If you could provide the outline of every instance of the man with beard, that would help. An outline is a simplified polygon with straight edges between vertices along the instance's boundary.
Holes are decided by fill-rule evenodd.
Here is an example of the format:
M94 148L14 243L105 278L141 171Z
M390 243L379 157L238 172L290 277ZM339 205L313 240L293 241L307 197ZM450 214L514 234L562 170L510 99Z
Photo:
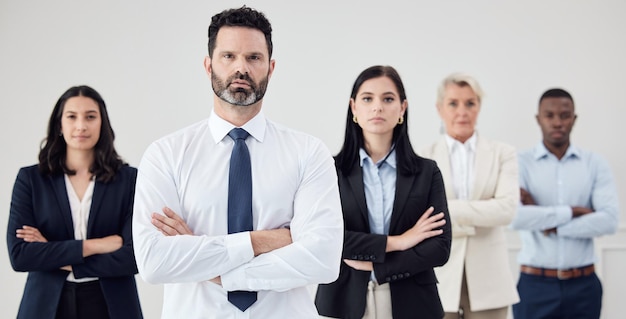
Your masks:
M317 312L307 286L313 284L333 282L338 276L343 236L343 223L334 163L330 152L317 138L286 128L266 119L261 109L264 94L275 65L272 55L271 25L262 13L245 7L226 10L214 16L209 27L208 55L203 62L214 92L214 105L209 118L158 140L147 148L139 166L133 220L134 247L139 271L143 279L151 283L165 283L162 318L317 318Z
M519 231L523 246L517 259L521 266L518 290L521 302L512 306L515 319L566 318L599 318L601 310L602 287L594 269L595 256L593 238L614 233L618 225L618 197L609 165L598 155L571 145L570 134L576 119L573 97L563 89L549 89L540 97L537 121L542 131L543 141L533 149L519 154L521 205L511 226Z

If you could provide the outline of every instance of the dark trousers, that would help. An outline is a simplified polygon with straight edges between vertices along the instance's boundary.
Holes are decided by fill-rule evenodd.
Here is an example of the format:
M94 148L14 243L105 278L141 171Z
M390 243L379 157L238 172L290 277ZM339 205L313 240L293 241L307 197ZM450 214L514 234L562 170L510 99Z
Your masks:
M521 273L517 287L521 301L513 306L513 314L515 319L595 319L600 317L602 298L602 285L596 274L565 280L555 278Z
M56 319L109 319L108 309L98 280L82 283L77 283L66 281L63 289L57 310Z

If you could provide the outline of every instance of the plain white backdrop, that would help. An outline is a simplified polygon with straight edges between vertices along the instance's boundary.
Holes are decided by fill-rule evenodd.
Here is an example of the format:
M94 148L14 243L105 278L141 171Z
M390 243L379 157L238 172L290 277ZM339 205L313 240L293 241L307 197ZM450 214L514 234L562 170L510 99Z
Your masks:
M299 3L295 1L120 1L37 0L29 1L0 0L0 129L2 155L0 159L0 225L5 235L13 184L18 168L36 163L40 143L45 134L50 113L58 97L72 85L87 84L99 91L106 102L116 137L117 151L133 166L137 166L147 145L157 138L207 117L212 106L210 82L201 65L207 52L207 29L212 15L225 9L245 4L264 12L273 24L275 70L263 105L264 111L270 119L321 138L333 153L337 153L342 142L349 95L354 80L360 71L372 65L385 64L396 67L404 81L409 101L409 129L414 148L418 150L437 139L441 125L435 110L436 87L441 79L452 72L461 71L475 75L486 93L478 123L480 134L509 143L521 150L530 148L540 140L540 132L534 118L540 93L551 87L565 87L574 97L578 117L572 137L574 144L600 153L607 158L614 172L622 204L626 202L626 172L621 132L626 116L624 101L626 42L626 2L620 0L586 1L580 0L476 1L336 1L322 0ZM4 242L0 251L0 307L3 318L15 317L26 275L12 271ZM137 276L145 318L160 318L162 287L145 283Z

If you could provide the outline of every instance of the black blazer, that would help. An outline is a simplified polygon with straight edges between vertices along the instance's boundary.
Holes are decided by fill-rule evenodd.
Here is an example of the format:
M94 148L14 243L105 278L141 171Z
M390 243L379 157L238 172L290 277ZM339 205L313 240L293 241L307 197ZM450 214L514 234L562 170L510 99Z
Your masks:
M134 276L137 272L132 245L131 234L132 211L137 170L125 165L117 174L114 181L107 183L96 182L95 185L87 228L87 238L98 238L116 234L123 238L123 247L112 253L82 257L82 240L75 240L73 223L63 174L52 177L40 174L36 165L20 169L13 190L7 234L7 242L10 260L14 271L29 272L17 318L37 319L54 318L64 283L68 272L59 268L71 264L76 278L91 277L99 277L101 286L111 318L142 318L141 310ZM28 243L15 236L17 230L24 225L36 227L48 241L47 243Z
M342 258L347 259L372 261L377 280L380 284L390 283L393 319L410 318L442 318L444 314L436 285L437 281L432 267L444 265L449 257L452 237L450 221L442 176L435 162L431 160L421 159L419 170L417 174L409 176L397 175L396 192L390 224L389 235L400 235L413 226L428 207L432 206L436 209L433 213L444 212L446 222L443 234L426 240L408 250L385 253L387 236L370 233L361 165L356 164L346 177L339 169L338 177L345 227L344 245ZM332 283L319 285L315 300L320 315L339 318L362 318L365 313L367 288L371 272L355 270L342 262L338 279Z

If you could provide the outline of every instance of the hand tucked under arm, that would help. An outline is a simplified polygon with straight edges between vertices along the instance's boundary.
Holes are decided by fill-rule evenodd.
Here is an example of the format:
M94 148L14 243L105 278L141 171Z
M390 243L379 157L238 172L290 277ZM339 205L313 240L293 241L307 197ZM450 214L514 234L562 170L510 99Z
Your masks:
M373 262L369 261L362 261L358 260L344 259L344 263L354 269L364 271L373 271Z
M536 204L534 200L528 191L522 188L520 188L520 200L523 205L536 205Z

